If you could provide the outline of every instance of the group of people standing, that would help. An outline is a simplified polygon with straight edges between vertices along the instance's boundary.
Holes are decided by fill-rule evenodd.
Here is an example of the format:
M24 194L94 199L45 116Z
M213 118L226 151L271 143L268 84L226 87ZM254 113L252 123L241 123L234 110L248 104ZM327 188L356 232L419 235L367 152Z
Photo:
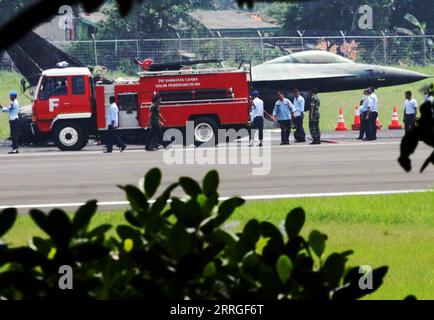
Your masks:
M357 139L365 141L370 141L377 140L377 130L378 108L378 98L375 92L375 87L371 87L364 91L364 96L360 103L360 116L361 120L359 136Z
M160 112L161 95L157 92L153 97L149 115L147 139L145 149L148 151L155 151L164 145L163 140L163 136L161 128L161 124L165 122ZM106 151L103 153L112 153L114 144L123 152L127 146L122 141L118 133L117 129L119 126L119 109L116 103L116 99L113 95L110 99L110 105L106 119L108 128L105 140L106 140Z
M272 116L268 115L270 119L277 123L281 130L281 145L290 145L289 140L292 126L295 126L294 138L296 143L302 143L306 142L306 135L303 124L305 113L305 99L300 94L299 89L293 90L293 101L285 97L285 94L281 91L278 92L278 99L275 104ZM255 89L252 93L253 100L251 112L252 130L250 136L250 146L252 146L255 131L259 131L259 146L262 146L263 140L264 114L266 114L263 101L259 97L259 92ZM312 87L309 112L309 125L312 141L311 145L321 144L321 135L319 126L320 114L320 100L316 89Z
M408 132L414 128L416 121L418 104L416 100L412 96L412 92L410 91L406 91L405 93L404 112L404 118L403 116L405 127L405 131ZM425 94L424 101L425 102L427 102L434 103L434 98L431 93L429 89L430 88L426 88L424 94Z

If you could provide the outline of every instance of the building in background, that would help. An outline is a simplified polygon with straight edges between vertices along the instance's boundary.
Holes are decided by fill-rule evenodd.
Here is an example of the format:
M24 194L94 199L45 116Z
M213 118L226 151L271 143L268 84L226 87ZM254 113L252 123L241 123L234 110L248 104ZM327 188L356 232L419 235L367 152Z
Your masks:
M100 12L89 13L81 12L77 15L60 15L56 16L49 21L42 24L33 30L43 38L50 41L64 41L87 40L92 39L92 34L96 34L97 30L97 26L99 22L106 21L107 17L104 13Z
M226 36L258 35L258 31L265 35L270 35L279 31L281 26L273 19L261 13L237 10L222 10L218 11L210 10L198 10L190 13L190 16L211 31L215 33L219 33Z
M107 21L108 16L101 12L97 12L89 13L81 12L77 20L76 27L78 39L83 40L88 40L92 39L92 34L97 34L97 27L98 23Z

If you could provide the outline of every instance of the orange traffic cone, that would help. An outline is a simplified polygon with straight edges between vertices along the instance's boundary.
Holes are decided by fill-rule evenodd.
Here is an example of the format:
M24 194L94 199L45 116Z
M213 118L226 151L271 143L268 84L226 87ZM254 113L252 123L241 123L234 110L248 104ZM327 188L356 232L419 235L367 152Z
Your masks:
M382 126L380 122L379 118L377 118L376 123L376 128L377 130L381 130L382 128Z
M402 127L399 121L397 110L396 104L393 109L392 118L391 124L387 127L391 130L395 130L402 129Z
M361 122L360 115L359 107L357 105L355 108L354 123L352 125L352 130L360 130L360 126Z
M346 129L344 119L343 113L343 109L341 108L340 107L339 112L338 123L336 128L335 131L347 131L347 127Z

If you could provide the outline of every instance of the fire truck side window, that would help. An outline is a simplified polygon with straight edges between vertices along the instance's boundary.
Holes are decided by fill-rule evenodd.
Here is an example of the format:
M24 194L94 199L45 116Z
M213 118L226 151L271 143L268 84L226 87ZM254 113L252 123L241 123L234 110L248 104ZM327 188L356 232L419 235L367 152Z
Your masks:
M54 96L66 96L68 93L68 79L65 77L54 77L50 78L45 78L42 83L40 93L40 99L42 100L46 100Z
M72 94L75 95L83 95L85 92L85 81L83 77L84 76L77 76L72 78Z

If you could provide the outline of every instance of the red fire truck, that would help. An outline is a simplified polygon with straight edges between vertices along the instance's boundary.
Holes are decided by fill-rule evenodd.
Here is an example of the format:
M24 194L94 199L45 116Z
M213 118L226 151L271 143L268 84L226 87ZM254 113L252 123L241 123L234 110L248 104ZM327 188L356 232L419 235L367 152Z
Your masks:
M88 68L59 68L44 71L35 92L35 98L33 104L33 130L39 133L51 135L53 141L58 148L65 151L80 150L87 145L90 138L100 139L107 129L106 116L110 96L115 96L119 109L119 127L123 136L144 134L148 124L151 101L156 91L162 96L162 102L160 107L162 116L165 120L165 127L173 127L184 128L189 120L194 123L194 138L196 144L204 143L216 138L218 128L237 128L245 126L249 123L250 95L250 71L245 64L237 69L220 68L159 71L143 71L138 80L116 81L108 85L95 80Z

